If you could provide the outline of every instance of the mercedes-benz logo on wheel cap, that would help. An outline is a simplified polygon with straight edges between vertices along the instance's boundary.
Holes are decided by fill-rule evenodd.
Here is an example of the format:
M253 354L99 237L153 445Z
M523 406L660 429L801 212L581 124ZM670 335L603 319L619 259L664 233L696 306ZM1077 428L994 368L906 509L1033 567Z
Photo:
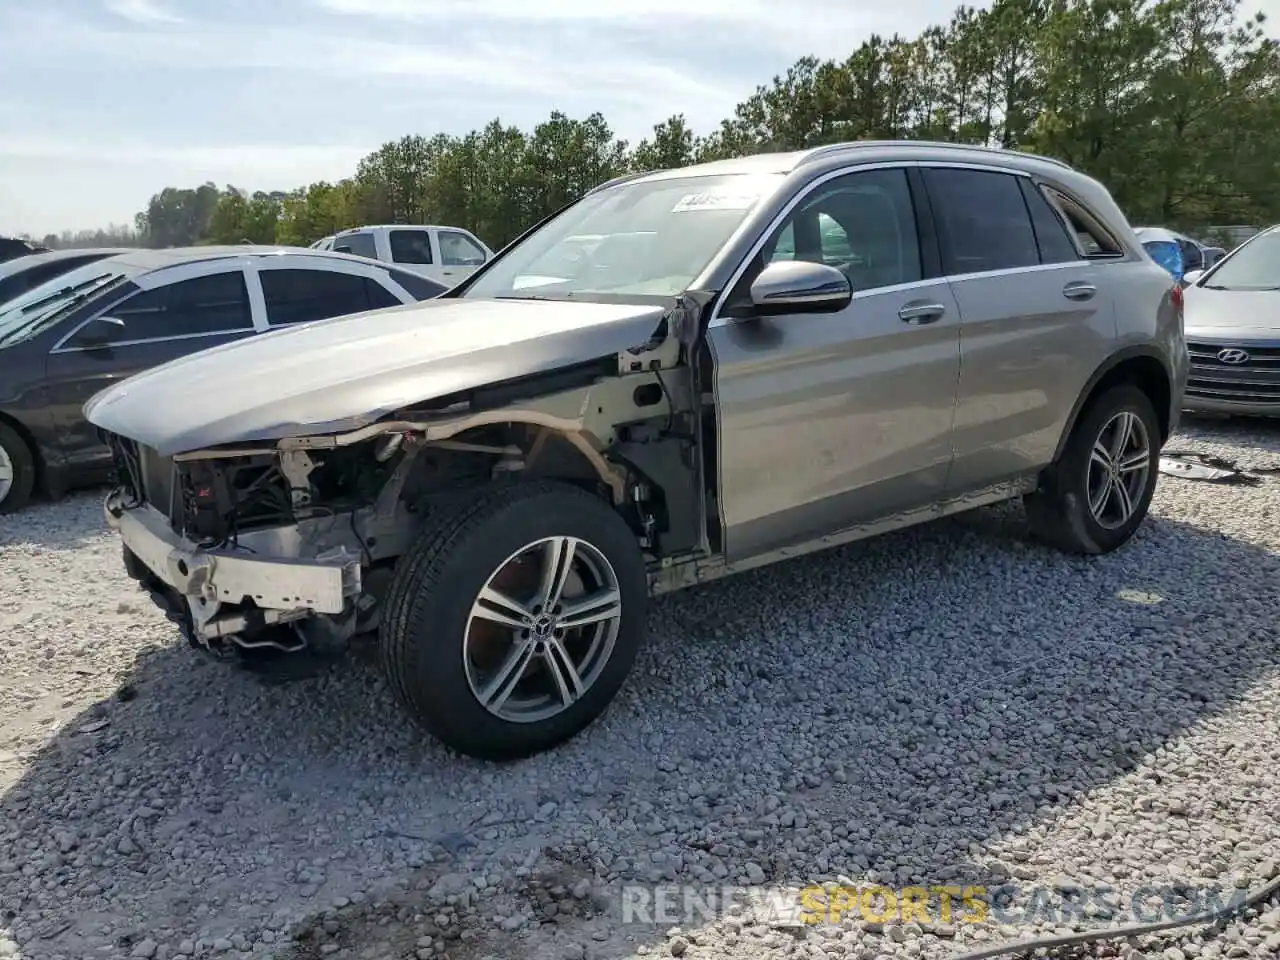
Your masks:
M1217 359L1223 363L1236 365L1244 363L1249 359L1249 355L1246 351L1236 348L1227 348L1220 350L1217 354Z

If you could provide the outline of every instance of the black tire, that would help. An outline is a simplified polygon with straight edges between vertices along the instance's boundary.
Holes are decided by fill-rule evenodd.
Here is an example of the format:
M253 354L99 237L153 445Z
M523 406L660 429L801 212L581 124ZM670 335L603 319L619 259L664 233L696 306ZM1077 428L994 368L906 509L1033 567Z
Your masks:
M1109 553L1129 541L1146 516L1157 483L1159 453L1162 442L1158 418L1150 400L1144 392L1131 384L1122 384L1108 389L1092 400L1081 414L1058 460L1044 475L1040 489L1023 497L1030 531L1038 539L1067 553L1090 555ZM1094 446L1105 428L1121 413L1130 413L1137 417L1146 433L1150 454L1140 493L1132 498L1132 513L1126 521L1115 526L1104 525L1096 519L1089 502L1089 472Z
M0 448L5 456L0 462L6 461L11 465L13 474L11 486L0 501L0 514L14 513L29 502L35 486L36 472L35 460L32 452L21 435L6 423L0 422Z
M630 671L646 630L648 590L644 561L633 533L609 504L579 488L557 481L536 481L483 489L429 515L410 550L400 559L386 597L379 639L380 659L389 684L402 705L423 729L452 749L469 756L492 761L514 760L538 754L571 738L604 712ZM615 575L622 609L612 650L594 683L569 707L549 718L525 723L504 719L489 711L473 692L462 652L473 602L487 582L515 552L546 537L576 537L601 553Z

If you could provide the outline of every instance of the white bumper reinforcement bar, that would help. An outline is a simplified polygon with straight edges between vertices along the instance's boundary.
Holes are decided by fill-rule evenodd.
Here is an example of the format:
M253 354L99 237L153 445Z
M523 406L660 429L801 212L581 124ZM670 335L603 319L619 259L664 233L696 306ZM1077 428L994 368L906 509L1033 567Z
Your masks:
M251 599L259 608L285 611L306 610L328 614L343 614L347 598L361 593L361 563L345 552L329 558L268 558L231 550L204 550L174 532L162 514L147 505L123 511L117 518L107 509L109 524L118 528L123 541L130 551L162 581L188 598L207 603L238 604Z

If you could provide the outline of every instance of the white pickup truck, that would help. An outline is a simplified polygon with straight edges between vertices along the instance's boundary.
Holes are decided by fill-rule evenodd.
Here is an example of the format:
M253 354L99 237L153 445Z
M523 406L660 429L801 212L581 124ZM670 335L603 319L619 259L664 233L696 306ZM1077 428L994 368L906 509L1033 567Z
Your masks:
M394 264L421 274L448 287L452 287L473 273L493 256L493 252L472 233L462 228L431 225L367 225L342 231L311 244L313 248L347 253Z

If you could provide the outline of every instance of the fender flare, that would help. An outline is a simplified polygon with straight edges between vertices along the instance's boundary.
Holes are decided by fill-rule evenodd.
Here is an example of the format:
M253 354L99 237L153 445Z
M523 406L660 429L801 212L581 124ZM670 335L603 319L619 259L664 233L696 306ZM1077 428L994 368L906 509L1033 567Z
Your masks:
M1172 389L1174 378L1167 361L1157 349L1149 345L1135 345L1123 349L1109 356L1092 374L1079 394L1072 408L1054 451L1053 463L1058 461L1068 441L1085 406L1093 396L1098 386L1104 379L1125 362L1139 358L1156 361L1160 366ZM1162 414L1172 422L1173 407Z

